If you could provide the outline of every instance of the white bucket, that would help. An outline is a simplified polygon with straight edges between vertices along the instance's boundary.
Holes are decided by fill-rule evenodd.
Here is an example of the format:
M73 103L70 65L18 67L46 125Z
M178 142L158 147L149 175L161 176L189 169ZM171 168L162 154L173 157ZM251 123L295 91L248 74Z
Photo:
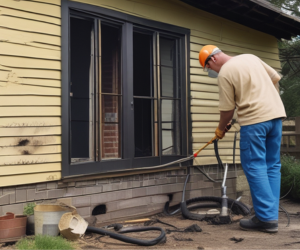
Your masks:
M73 209L69 207L64 207L57 204L57 205L42 204L40 205L36 205L34 209L35 231L35 235L41 234L44 235L56 236L60 233L59 232L58 224L63 214L68 212L73 211Z

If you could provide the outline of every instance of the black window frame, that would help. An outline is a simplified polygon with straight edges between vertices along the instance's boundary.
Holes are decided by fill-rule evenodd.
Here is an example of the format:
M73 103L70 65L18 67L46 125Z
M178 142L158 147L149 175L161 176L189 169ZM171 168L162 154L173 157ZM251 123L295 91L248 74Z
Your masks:
M62 70L61 74L62 80L62 171L62 178L66 177L105 173L109 172L133 170L137 168L150 167L168 163L188 156L192 154L191 137L190 90L190 51L190 30L185 28L141 18L101 7L66 0L62 0L61 7L62 14L61 23L61 50ZM70 56L69 52L70 48L70 19L71 13L79 12L77 15L95 18L101 18L122 24L121 65L122 106L121 137L122 158L100 161L71 164L70 155L70 77ZM132 56L133 44L131 35L134 27L140 27L151 31L162 32L177 36L180 41L179 47L181 58L180 68L181 96L181 128L182 136L181 140L182 150L182 155L161 155L157 156L134 158L134 140L132 139L134 134L133 126L128 121L134 122L133 111L131 102L134 100L133 95L133 58ZM180 164L183 166L187 166L191 164L191 160ZM161 135L161 128L159 132Z

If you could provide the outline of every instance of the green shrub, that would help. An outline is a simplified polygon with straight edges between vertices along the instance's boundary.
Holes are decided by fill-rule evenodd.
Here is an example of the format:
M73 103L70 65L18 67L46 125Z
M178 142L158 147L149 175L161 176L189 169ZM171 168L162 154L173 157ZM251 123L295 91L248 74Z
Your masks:
M24 206L23 214L25 215L29 215L27 216L32 215L34 214L34 207L37 205L34 203L27 203L25 207Z
M16 247L17 249L24 250L41 250L52 249L57 250L59 249L64 250L75 249L74 245L75 244L68 241L61 236L53 237L55 236L43 235L38 235L34 237L31 237L23 238L17 242Z
M298 159L297 161L294 157L286 155L281 156L281 165L282 163L281 172L281 196L285 195L291 189L292 185L293 187L290 193L289 192L289 197L291 197L295 199L300 199L300 163Z

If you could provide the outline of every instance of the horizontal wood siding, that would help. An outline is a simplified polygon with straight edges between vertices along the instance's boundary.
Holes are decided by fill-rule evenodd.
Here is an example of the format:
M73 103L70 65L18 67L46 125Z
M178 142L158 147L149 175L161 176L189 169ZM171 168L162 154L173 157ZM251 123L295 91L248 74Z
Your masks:
M61 33L61 13L60 0L17 1L11 0L0 0L0 32L1 36L0 45L0 186L16 185L61 179Z
M61 41L61 4L60 0L32 0L26 1L0 0L0 7L0 123L0 172L4 174L0 175L0 186L38 182L61 178L60 172L61 168ZM244 53L251 53L256 55L276 69L281 69L278 54L277 41L274 37L200 10L176 0L76 0L79 2L98 6L122 12L144 18L191 29L190 46L190 86L193 147L193 152L202 146L214 136L214 131L219 121L218 100L219 99L217 81L208 77L201 67L198 60L198 52L204 44L214 44L230 55L236 55ZM237 124L219 143L220 153L223 162L232 163L233 159L233 142L235 133L240 130ZM214 154L212 144L206 149L193 161L195 165L217 164ZM235 161L240 163L239 154L239 133L238 135Z

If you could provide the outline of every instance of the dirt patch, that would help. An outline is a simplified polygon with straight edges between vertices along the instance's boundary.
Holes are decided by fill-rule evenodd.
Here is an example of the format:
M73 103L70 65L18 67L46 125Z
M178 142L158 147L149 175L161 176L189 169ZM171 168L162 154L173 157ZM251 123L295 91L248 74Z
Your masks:
M230 224L222 225L215 225L205 221L195 221L183 219L180 214L174 216L168 217L161 214L151 217L155 222L152 226L162 227L166 233L166 241L157 245L149 247L138 246L118 241L109 237L92 233L88 233L82 238L77 241L77 249L162 249L205 249L209 250L214 249L220 249L224 250L229 249L300 249L300 204L287 199L280 202L282 206L289 212L290 218L290 225L287 227L288 218L284 212L279 212L279 232L276 234L271 234L260 232L254 232L239 230L239 219ZM155 238L159 235L159 232L154 232L148 231L146 232L131 233L125 234L128 236L148 240ZM0 244L0 249L3 250L13 249L14 245L10 245ZM193 232L184 229L190 227L195 228L201 228L201 230L196 230ZM143 224L123 224L124 227L131 226L143 226ZM122 220L117 222L122 224ZM179 230L174 230L175 227ZM168 223L169 225L163 224Z
M20 139L17 145L18 146L25 146L29 144L31 142L27 139Z

